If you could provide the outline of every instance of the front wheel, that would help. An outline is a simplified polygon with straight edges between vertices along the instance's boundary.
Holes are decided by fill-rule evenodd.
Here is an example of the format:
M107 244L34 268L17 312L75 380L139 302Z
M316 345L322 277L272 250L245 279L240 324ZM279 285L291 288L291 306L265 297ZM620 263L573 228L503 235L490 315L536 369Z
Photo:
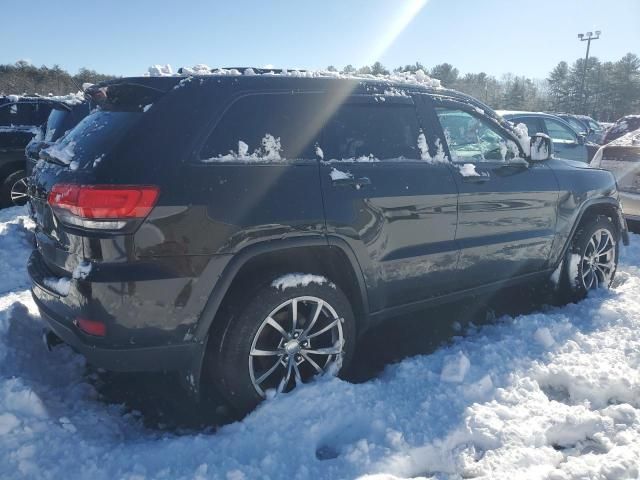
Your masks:
M590 290L598 288L609 288L613 280L617 268L619 252L619 232L612 220L605 216L597 216L580 226L573 239L565 260L563 277L561 286L567 300L574 301L583 299Z
M338 374L346 369L350 362L355 348L355 322L351 307L345 295L338 287L327 281L280 289L271 282L259 287L246 306L240 309L237 315L232 315L220 342L215 350L210 343L209 359L217 365L212 365L213 379L233 407L240 413L247 413L271 392L277 394L291 391L295 387L311 380L314 376L328 372Z

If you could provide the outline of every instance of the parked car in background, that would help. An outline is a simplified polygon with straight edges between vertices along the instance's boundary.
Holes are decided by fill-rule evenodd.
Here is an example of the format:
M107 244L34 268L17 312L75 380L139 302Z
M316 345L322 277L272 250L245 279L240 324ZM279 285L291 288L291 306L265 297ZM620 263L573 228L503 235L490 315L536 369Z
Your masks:
M15 205L21 205L27 202L27 176L25 162L25 147L31 140L41 132L40 127L46 121L54 103L50 99L36 96L21 96L11 95L0 98L0 208Z
M573 129L579 133L584 135L587 140L597 144L601 144L605 133L605 128L589 116L572 114L559 113L555 115L561 118L571 125Z
M35 165L40 159L39 155L42 150L49 147L63 136L67 132L77 125L90 111L90 105L88 101L77 98L75 102L60 102L52 104L52 109L46 122L42 125L40 134L33 137L25 149L26 157L26 171L28 176L30 176Z
M577 132L564 120L554 115L544 113L532 112L508 111L497 111L503 118L514 123L524 123L528 128L529 134L542 133L548 135L551 139L553 143L554 154L556 158L573 160L588 163L593 157L599 148L598 145L587 141L584 135Z
M627 219L636 222L640 221L640 128L622 136L601 147L592 160L592 166L608 170L612 172L616 178L625 215Z
M550 138L539 133L530 139L479 101L460 93L444 89L424 75L398 75L387 78L341 78L306 72L245 70L245 74L234 69L200 75L124 78L94 86L86 92L101 106L40 155L46 160L35 166L30 191L36 226L34 251L29 261L33 297L52 333L45 336L52 343L58 336L101 368L126 371L175 370L187 388L197 391L201 383L212 384L243 414L272 392L286 392L324 372L340 373L349 368L357 337L377 323L405 313L518 284L557 279L559 292L568 300L583 298L591 288L609 287L615 273L620 243L628 241L613 174L581 163L552 159Z
M608 129L604 137L603 144L609 143L633 131L640 129L640 115L628 115L617 120L613 126Z

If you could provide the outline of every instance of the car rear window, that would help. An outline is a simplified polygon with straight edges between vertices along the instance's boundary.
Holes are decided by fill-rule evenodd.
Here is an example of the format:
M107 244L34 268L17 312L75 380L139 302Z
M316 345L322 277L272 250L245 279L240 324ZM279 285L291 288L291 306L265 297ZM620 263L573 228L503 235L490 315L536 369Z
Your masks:
M61 136L65 132L60 132L61 129L66 117L71 113L65 109L60 109L54 108L51 112L47 120L46 127L45 136L44 140L48 142L53 141Z
M116 111L109 111L99 110L86 117L66 135L45 152L56 161L65 164L71 164L73 168L83 168L97 165L101 160L102 156L110 151L137 122L142 116L142 112Z

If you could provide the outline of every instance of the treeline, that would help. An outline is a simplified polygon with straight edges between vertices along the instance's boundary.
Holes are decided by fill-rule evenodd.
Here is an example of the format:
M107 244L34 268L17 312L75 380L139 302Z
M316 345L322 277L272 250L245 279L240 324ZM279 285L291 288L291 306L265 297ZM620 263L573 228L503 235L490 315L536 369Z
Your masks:
M25 61L19 61L14 64L0 64L0 95L17 94L63 95L80 90L83 83L94 83L115 78L115 76L102 74L82 67L77 74L72 75L57 65L50 67L45 66L37 67Z
M583 92L581 96L581 83L585 64L584 59L578 59L570 65L564 61L560 62L544 80L536 80L511 74L506 74L499 78L483 73L467 73L463 75L453 65L445 63L429 68L419 63L397 67L393 71L398 72L422 70L431 76L440 80L443 86L464 92L481 100L495 109L566 112L579 114L586 113L601 121L613 121L627 114L640 113L640 59L636 54L629 53L616 62L602 62L596 57L589 58ZM344 73L379 74L390 74L390 70L377 61L373 65L356 68L349 64L340 71ZM334 66L329 66L327 70L338 71Z
M596 57L591 57L587 64L584 88L581 84L585 65L584 59L578 59L570 65L564 61L560 62L544 80L537 80L509 73L497 78L483 72L461 74L453 65L445 63L429 68L419 63L397 67L394 72L421 70L440 80L443 86L470 94L496 109L567 112L572 113L586 113L601 121L614 121L622 116L633 113L640 113L640 59L636 54L629 53L616 62L602 62ZM85 83L95 83L117 77L106 75L82 67L77 74L72 75L57 65L36 67L24 60L12 64L0 65L0 94L21 94L62 95L76 91ZM356 68L349 64L342 69L342 73L389 74L390 70L377 61L373 65ZM328 70L337 71L335 67L329 65Z

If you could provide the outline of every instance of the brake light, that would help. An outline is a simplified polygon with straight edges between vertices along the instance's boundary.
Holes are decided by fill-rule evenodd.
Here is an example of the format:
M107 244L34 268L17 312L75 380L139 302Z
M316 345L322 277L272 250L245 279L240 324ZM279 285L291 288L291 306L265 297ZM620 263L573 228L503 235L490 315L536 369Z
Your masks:
M127 225L128 221L145 218L151 211L156 203L159 193L157 186L107 185L99 185L55 184L48 195L48 202L62 222L85 228L106 229L120 229Z

